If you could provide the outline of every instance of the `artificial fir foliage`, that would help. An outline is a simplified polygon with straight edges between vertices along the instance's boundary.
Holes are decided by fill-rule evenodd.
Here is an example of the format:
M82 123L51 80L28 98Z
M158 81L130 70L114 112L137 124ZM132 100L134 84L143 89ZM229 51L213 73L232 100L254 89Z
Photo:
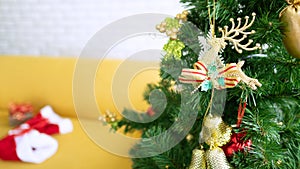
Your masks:
M240 54L229 45L221 55L225 63L236 63L240 60L246 61L242 68L246 75L258 79L262 86L253 91L246 83L238 83L236 87L227 89L225 107L222 117L225 123L233 127L232 132L240 134L237 139L241 144L248 143L243 150L241 147L226 158L232 168L251 169L256 168L269 169L273 168L294 169L300 168L300 118L300 60L293 57L287 52L282 42L282 28L284 24L279 21L279 14L287 5L285 0L216 0L215 10L210 12L215 16L216 37L221 35L216 28L231 25L230 18L244 18L244 16L251 16L254 11L256 15L256 19L250 29L257 32L248 36L255 43L260 43L262 47L260 50L244 51ZM208 8L214 6L212 1L202 0L181 0L188 10L187 21L181 23L177 37L184 45L180 57L172 55L172 52L167 52L167 57L162 58L160 73L161 79L158 84L149 84L144 96L151 106L153 112L164 111L156 120L148 123L136 123L124 118L114 123L114 129L125 127L125 132L140 130L143 138L149 138L160 134L169 129L173 123L185 118L189 119L196 115L193 125L189 130L185 128L185 123L175 126L171 136L186 134L185 138L169 150L158 155L144 158L133 158L133 169L184 169L190 166L192 160L193 150L199 149L199 134L202 129L201 125L212 94L212 90L203 91L199 90L192 92L195 86L180 83L178 79L183 68L193 68L193 64L198 61L199 56L203 50L203 45L198 37L209 35L210 28ZM146 153L151 155L152 148L148 141L143 141L133 147L130 153ZM131 116L139 116L139 120L150 115L149 113L141 114L131 110L126 110L122 113ZM159 94L149 99L152 90L163 92L167 99L167 104L161 100ZM175 138L166 136L156 141L162 141L166 143L173 143ZM238 121L239 106L244 102L243 119ZM140 152L141 147L146 148L147 152ZM208 146L204 145L203 149L208 150ZM183 95L186 103L182 104ZM208 165L213 166L213 160Z

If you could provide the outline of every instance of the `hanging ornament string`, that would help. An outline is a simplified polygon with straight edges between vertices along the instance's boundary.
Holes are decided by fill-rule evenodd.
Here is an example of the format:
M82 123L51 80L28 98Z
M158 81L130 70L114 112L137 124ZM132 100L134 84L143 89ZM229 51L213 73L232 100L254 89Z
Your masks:
M216 15L215 8L216 10L215 0L213 0L213 14L211 17L210 5L209 0L207 0L208 6L208 15L210 26L211 32L213 37L215 34L215 21Z
M211 110L212 104L214 98L215 90L216 87L214 83L211 83L212 87L211 96L205 112L204 117L202 124L202 130L200 134L200 138L199 143L201 144L205 142L212 148L219 147L222 143L223 145L223 140L229 140L227 139L223 139L223 134L225 134L227 129L227 127L223 126L223 120L222 120L220 115L216 115L215 113L209 112ZM215 11L216 9L215 0L213 0L213 16L211 16L210 4L208 1L208 10L209 20L211 28L212 36L214 36L215 18ZM200 64L203 62L198 62L200 63L193 66L200 67L202 66L206 63ZM203 68L209 72L208 70L210 70L215 65L211 66L209 67L211 68ZM230 135L231 129L228 128L229 137L230 139ZM217 72L215 67L213 73ZM218 128L222 125L221 129ZM218 132L221 131L222 130L222 132Z
M211 96L208 106L204 115L204 117L206 117L208 112L210 109L210 108L212 105L214 94L214 88L212 88ZM203 122L202 125L203 127Z

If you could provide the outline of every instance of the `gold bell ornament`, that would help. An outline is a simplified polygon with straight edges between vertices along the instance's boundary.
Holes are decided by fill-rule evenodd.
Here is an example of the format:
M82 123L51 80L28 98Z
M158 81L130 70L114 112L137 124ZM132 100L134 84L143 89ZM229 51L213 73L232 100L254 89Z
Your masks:
M206 169L206 164L205 151L202 149L194 149L192 153L192 158L191 163L189 167L189 169Z
M192 159L190 165L188 169L229 169L231 168L226 158L225 154L221 148L220 147L216 147L211 149L204 151L206 150L200 149L195 149L193 150Z
M226 158L225 154L221 148L220 147L216 147L206 151L206 155L207 167L209 169L229 169L231 168Z
M283 42L289 54L296 58L300 59L300 0L286 0L289 5L281 11L279 16L284 25L283 26L283 32L284 36L283 38Z
M214 116L210 114L204 118L202 130L200 134L200 142L205 142L211 147L220 147L226 144L230 141L232 128L226 124L224 122L220 116Z
M189 169L229 169L231 168L227 160L224 151L219 147L226 144L230 141L232 128L226 124L224 122L220 116L213 116L211 113L204 118L201 134L200 132L200 143L204 142L210 146L209 150L197 149L193 150L192 158L191 163L189 167Z

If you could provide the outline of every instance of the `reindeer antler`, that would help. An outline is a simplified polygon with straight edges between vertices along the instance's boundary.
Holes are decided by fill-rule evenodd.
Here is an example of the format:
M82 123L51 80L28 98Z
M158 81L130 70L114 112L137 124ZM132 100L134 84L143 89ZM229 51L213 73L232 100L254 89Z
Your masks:
M248 25L249 20L249 16L246 16L244 25L241 28L241 18L237 18L238 23L237 26L235 25L234 20L233 18L230 19L232 26L230 30L228 32L228 26L224 26L224 29L220 28L219 27L219 31L222 33L222 37L219 39L227 40L231 42L238 53L242 53L242 51L241 49L248 50L246 51L255 50L259 48L260 48L260 44L256 44L256 46L254 47L248 47L251 43L252 45L253 40L251 38L246 44L242 44L239 42L241 42L247 38L247 35L255 33L255 31L253 30L249 32L244 31L249 28L254 22L256 14L254 13L252 13L252 19L250 23ZM239 39L234 39L240 34L244 35ZM242 48L240 49L238 48Z

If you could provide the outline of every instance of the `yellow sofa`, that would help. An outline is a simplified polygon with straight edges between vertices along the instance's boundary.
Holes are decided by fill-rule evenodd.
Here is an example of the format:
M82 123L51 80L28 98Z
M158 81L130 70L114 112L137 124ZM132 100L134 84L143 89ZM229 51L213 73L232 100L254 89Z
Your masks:
M53 57L15 56L0 56L0 75L1 79L0 90L0 137L3 138L11 127L8 120L8 106L10 102L23 103L30 103L35 107L34 112L37 113L39 109L46 105L51 105L55 112L61 116L70 118L73 122L74 128L73 132L63 135L54 135L53 137L58 141L59 147L56 154L41 164L32 164L20 162L8 161L0 161L0 169L15 169L19 168L26 169L33 169L37 168L46 169L60 168L77 169L100 169L127 169L131 168L131 160L108 152L99 146L91 139L82 125L82 121L86 120L85 123L100 123L99 120L88 115L81 114L79 122L75 109L73 87L74 72L79 69L76 66L77 58ZM113 89L124 89L124 84L119 81L115 82L113 81L116 76L123 77L119 75L125 72L124 77L127 77L126 71L117 71L120 66L124 63L124 60L105 59L99 62L99 59L86 59L87 65L98 65L95 75L94 86L94 92L99 111L99 116L107 110L113 112L120 113L120 107L116 106L116 96L112 94L112 87L113 83L117 83ZM147 83L157 82L159 77L157 68L159 63L151 61L133 61L126 61L129 71L138 65L144 67L151 69L142 69L134 75L127 86L130 103L130 107L144 112L148 107L147 103L143 99L143 93ZM86 107L87 112L90 107ZM94 128L95 132L97 132L97 128ZM86 71L82 69L80 71Z

